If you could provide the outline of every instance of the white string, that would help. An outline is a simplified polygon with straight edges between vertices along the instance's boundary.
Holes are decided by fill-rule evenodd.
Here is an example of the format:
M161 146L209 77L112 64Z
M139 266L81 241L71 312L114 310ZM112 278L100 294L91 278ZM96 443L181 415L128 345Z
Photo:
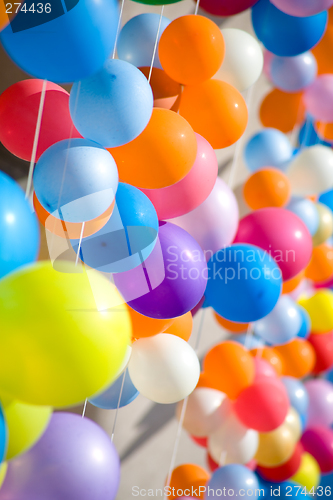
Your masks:
M195 11L195 15L199 14L198 13L199 8L200 4L200 0L197 0Z
M121 399L123 391L127 368L126 368L123 375L122 382L119 395L117 407L116 412L114 419L111 437L111 442L113 442L115 433L116 424L120 406Z
M249 323L245 339L244 347L248 350L250 349L251 341L253 337L254 333L253 324L251 323Z
M206 312L207 309L205 307L202 311L201 318L198 331L197 337L194 349L197 353L198 349L202 334L204 321Z
M41 126L43 112L46 92L47 80L44 79L41 93L36 126L33 145L31 159L29 169L27 184L26 189L25 198L29 198L31 188L34 168L36 157L39 138Z
M112 59L115 59L116 51L117 44L119 36L121 23L123 14L125 0L122 0L121 8L119 18L116 35L115 40L114 48L113 50Z
M86 417L85 416L86 409L88 400L86 398L84 405L82 414L82 418Z
M151 79L153 68L153 66L157 50L159 38L163 16L165 6L163 5L161 9L161 11L158 28L155 42L153 52L151 64L148 78L148 82L149 84Z
M79 256L81 248L82 241L84 232L85 222L83 222L82 225L80 237L78 248L76 256L75 266L77 266L79 258Z

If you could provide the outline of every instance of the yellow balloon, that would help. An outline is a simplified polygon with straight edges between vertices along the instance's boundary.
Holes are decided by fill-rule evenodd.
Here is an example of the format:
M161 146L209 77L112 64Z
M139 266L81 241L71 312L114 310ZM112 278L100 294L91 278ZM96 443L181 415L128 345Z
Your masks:
M309 298L302 298L299 300L299 304L306 309L310 317L312 327L312 331L318 333L325 333L331 331L333 328L333 291L326 289L321 289Z
M299 440L302 434L302 426L299 414L298 413L293 407L290 407L284 423L291 431L294 438L295 443Z
M0 489L5 479L8 467L7 463L5 462L0 465Z
M96 271L90 270L86 272L82 267L64 261L56 271L49 262L38 262L9 275L0 281L0 392L27 404L58 407L64 407L78 404L107 387L113 382L122 363L131 337L131 322L129 314L117 290L113 284Z
M304 487L306 487L306 491L309 492L312 488L316 489L319 484L321 476L320 468L317 462L313 456L306 452L304 452L301 459L301 463L299 468L296 474L289 479L294 481Z
M273 431L266 433L259 433L259 446L255 458L259 465L265 467L276 467L284 463L289 460L293 453L295 448L296 442L294 438L293 433L287 424L283 423L282 425Z
M313 246L319 246L332 236L333 232L333 215L331 210L325 205L321 203L317 203L316 206L318 212L319 218L319 224L318 228L316 232L312 238Z

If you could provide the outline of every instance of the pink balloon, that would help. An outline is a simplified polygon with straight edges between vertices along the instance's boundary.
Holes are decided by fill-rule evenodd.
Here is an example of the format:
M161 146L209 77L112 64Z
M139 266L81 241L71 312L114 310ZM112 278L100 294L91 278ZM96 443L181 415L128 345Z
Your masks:
M197 241L204 251L207 261L218 250L231 243L237 231L239 214L237 202L234 193L219 176L216 180L215 185L212 191L205 201L198 207L186 215L172 219L172 223L178 225L184 229Z
M254 382L256 382L263 378L271 378L276 379L277 377L277 373L275 369L274 369L272 365L263 359L255 356L254 360L255 372L255 377Z
M159 220L163 220L170 219L181 216L190 212L202 204L211 192L215 184L218 172L218 164L215 152L207 140L198 134L196 134L198 149L196 159L189 173L180 181L168 187L160 189L140 189L152 202L156 210Z
M252 7L259 0L201 0L200 4L200 8L211 14L218 16L229 16L237 14L246 10Z
M305 91L303 95L303 101L308 112L311 116L320 121L328 123L333 123L333 74L325 74L317 77L317 78Z
M333 423L333 384L326 380L320 379L314 379L305 383L305 387L308 393L309 397L308 419L307 424L307 428L311 428L320 425L318 426L330 427Z
M333 433L332 429L324 428L326 427L316 426L311 429L307 429L304 433L301 439L301 443L303 446L304 450L311 454L315 459L317 461L322 473L329 473L333 471Z
M304 17L311 16L328 9L333 5L333 0L271 0L271 3L275 5L279 9L285 13L293 16L300 17Z
M295 276L307 266L310 260L312 252L312 238L307 228L298 216L287 210L280 208L264 208L256 211L246 216L240 221L238 231L234 241L236 243L245 243L252 244L259 247L268 252L280 267L284 280L288 280Z

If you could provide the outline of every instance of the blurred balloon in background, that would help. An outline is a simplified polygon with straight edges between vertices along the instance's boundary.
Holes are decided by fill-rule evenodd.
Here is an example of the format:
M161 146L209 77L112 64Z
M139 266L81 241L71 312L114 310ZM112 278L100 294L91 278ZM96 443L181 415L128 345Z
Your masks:
M255 172L263 168L274 167L284 171L292 157L293 151L289 140L287 136L278 130L271 128L266 128L251 137L247 143L244 150L244 158L246 165L251 172Z
M291 407L293 407L299 414L303 424L307 422L309 406L309 397L306 386L299 380L293 377L286 376L281 378L281 380L287 392Z
M227 490L240 491L240 489L244 489L244 496L245 500L252 498L257 498L259 489L259 484L255 474L246 467L238 464L229 464L216 470L210 479L207 486L216 493L224 488ZM207 494L204 498L209 498ZM247 492L251 490L251 494Z
M139 394L138 390L136 389L131 380L129 373L127 369L125 369L125 372L120 375L113 384L102 393L97 395L92 398L89 398L89 402L94 406L98 408L110 410L115 410L118 408L122 408L128 405L136 399Z
M314 349L307 340L296 337L296 338L287 343L288 344L274 346L274 348L281 360L282 364L283 375L301 379L311 373L315 364L316 357Z
M312 455L319 465L321 472L325 474L333 472L333 430L319 425L314 426L316 427L309 428L305 431L302 437L301 442L305 451Z
M184 463L173 469L171 476L169 487L170 487L170 493L169 497L172 499L176 499L176 492L179 490L184 491L190 488L190 491L197 489L198 494L197 498L203 500L204 496L204 487L207 483L210 477L209 473L203 468L198 465L189 463ZM201 487L200 494L199 491L200 485Z
M253 173L247 180L244 185L243 194L247 205L254 210L269 207L282 207L289 201L291 189L289 181L285 174L276 168L263 168Z
M322 203L316 203L316 207L319 219L319 222L317 230L312 238L314 247L320 245L326 241L332 236L333 232L333 214L331 209L326 205Z
M302 454L300 466L297 472L293 475L291 479L305 487L306 491L310 492L313 489L317 488L321 478L321 474L320 469L318 463L315 459L311 454L305 452Z
M312 332L321 333L325 333L333 330L333 315L332 311L333 301L333 293L331 290L327 290L323 289L325 290L320 290L315 293L309 298L303 297L299 300L299 304L307 311L310 317L312 328Z
M308 199L300 196L292 196L291 200L286 207L286 209L291 211L296 215L303 221L312 237L318 229L319 223L319 218L318 211L316 207L315 203Z
M283 91L288 92L298 92L305 89L314 82L317 75L317 64L315 58L311 52L305 52L297 56L291 57L281 57L274 55L270 63L270 75L273 85Z
M330 427L333 423L333 414L332 410L333 406L333 386L329 381L318 379L306 381L305 383L305 387L309 397L309 403L307 427L310 428L318 426Z
M179 108L182 91L182 85L173 80L166 74L164 70L154 67L153 66L151 74L150 84L153 94L154 100L153 104L155 108L160 108L167 109L178 112ZM148 80L150 72L150 66L147 66L139 68Z
M261 122L264 127L275 128L286 134L293 131L296 126L302 124L305 117L305 108L302 99L303 93L299 92L289 93L275 88L267 93L262 101L259 110L259 117Z
M333 0L319 0L314 3L310 1L298 0L272 0L272 4L282 11L291 16L304 17L315 15L321 12L330 8L333 4Z
M330 123L333 122L333 105L331 104L333 96L333 74L319 75L316 80L305 91L303 97L304 103L309 114L317 120Z

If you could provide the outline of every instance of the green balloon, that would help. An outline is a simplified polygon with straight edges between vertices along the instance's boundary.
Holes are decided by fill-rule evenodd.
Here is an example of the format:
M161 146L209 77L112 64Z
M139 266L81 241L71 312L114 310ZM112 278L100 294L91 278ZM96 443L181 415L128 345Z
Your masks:
M132 0L138 3L140 3L148 5L157 5L155 6L162 5L160 6L165 5L177 3L182 0Z

